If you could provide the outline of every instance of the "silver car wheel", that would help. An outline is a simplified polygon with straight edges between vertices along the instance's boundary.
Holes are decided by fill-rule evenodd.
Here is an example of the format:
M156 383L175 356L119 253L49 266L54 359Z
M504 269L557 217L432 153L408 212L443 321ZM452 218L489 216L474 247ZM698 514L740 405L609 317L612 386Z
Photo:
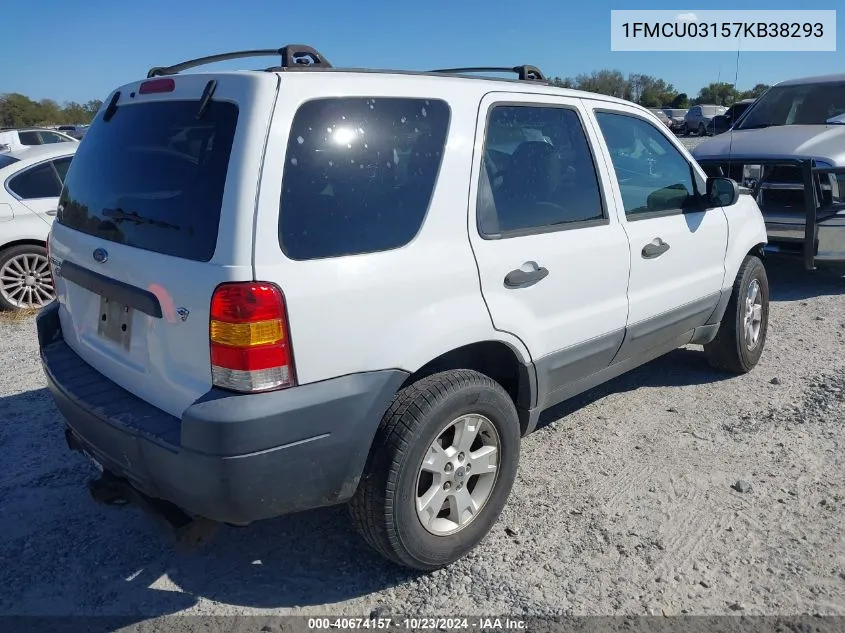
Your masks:
M483 415L466 414L449 423L440 433L431 445L423 459L417 478L416 507L420 522L427 531L438 536L446 536L464 529L481 511L489 499L496 484L501 450L499 435L493 423Z
M36 253L23 253L7 260L0 269L0 295L11 305L19 309L41 308L51 302L54 297L54 287L47 257Z
M749 350L755 349L759 342L762 320L762 295L758 279L753 279L749 285L745 298L744 323L744 339L746 346Z

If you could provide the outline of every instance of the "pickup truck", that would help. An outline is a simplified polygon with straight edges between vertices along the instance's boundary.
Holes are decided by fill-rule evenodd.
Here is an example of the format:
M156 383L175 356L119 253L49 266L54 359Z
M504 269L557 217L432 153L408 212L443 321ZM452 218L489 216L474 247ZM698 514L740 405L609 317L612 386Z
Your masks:
M729 132L704 141L691 152L708 176L728 176L752 192L764 216L768 239L766 251L800 258L809 271L820 266L841 268L845 263L845 73L789 80L775 85L760 97Z

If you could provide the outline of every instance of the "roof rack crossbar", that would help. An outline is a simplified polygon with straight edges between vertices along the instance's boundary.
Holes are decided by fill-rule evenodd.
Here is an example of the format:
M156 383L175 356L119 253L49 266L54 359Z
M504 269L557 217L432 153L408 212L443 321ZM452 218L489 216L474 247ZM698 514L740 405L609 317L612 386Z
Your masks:
M472 67L460 68L440 69L429 71L435 73L463 74L468 73L495 72L511 72L517 74L520 80L539 81L547 81L546 77L536 66L530 65L521 65L512 67Z
M190 60L169 66L151 68L147 74L147 78L176 74L185 70L214 63L236 59L267 56L279 56L281 60L280 69L300 66L304 66L328 68L332 67L328 60L314 48L303 45L288 45L278 49L264 49L229 52Z

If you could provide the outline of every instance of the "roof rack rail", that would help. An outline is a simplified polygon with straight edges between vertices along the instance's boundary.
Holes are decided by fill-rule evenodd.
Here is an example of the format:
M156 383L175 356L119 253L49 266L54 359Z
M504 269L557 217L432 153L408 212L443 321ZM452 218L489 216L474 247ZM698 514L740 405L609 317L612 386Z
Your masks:
M232 52L208 56L183 62L170 66L151 68L147 74L147 78L175 74L188 69L223 61L244 58L266 56L279 56L281 60L281 65L267 70L280 70L304 66L310 67L333 68L326 57L313 48L305 45L288 45L278 49L264 49Z
M450 73L455 74L489 72L511 72L517 74L520 80L537 81L547 81L546 77L536 66L530 65L521 65L512 67L472 67L460 68L440 69L428 71L434 73Z

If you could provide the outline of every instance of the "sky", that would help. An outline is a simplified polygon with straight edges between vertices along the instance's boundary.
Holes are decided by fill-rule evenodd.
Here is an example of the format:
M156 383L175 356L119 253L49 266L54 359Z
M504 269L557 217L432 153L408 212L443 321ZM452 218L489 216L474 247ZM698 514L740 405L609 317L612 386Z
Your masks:
M710 0L683 5L663 0L449 0L358 2L341 0L87 0L78 4L60 0L0 0L0 93L19 92L37 100L49 97L59 102L104 99L113 88L146 76L147 69L225 51L281 47L291 43L315 46L336 66L419 70L459 66L509 66L533 63L548 76L572 76L605 68L649 74L663 78L693 97L703 85L719 80L737 83L739 90L805 75L845 72L845 6L838 0L747 0L739 6L736 1ZM832 9L837 7L838 52L742 52L737 76L736 52L611 52L610 47L610 9L666 9L684 12L700 9ZM263 68L274 62L267 58L223 63L207 69Z

